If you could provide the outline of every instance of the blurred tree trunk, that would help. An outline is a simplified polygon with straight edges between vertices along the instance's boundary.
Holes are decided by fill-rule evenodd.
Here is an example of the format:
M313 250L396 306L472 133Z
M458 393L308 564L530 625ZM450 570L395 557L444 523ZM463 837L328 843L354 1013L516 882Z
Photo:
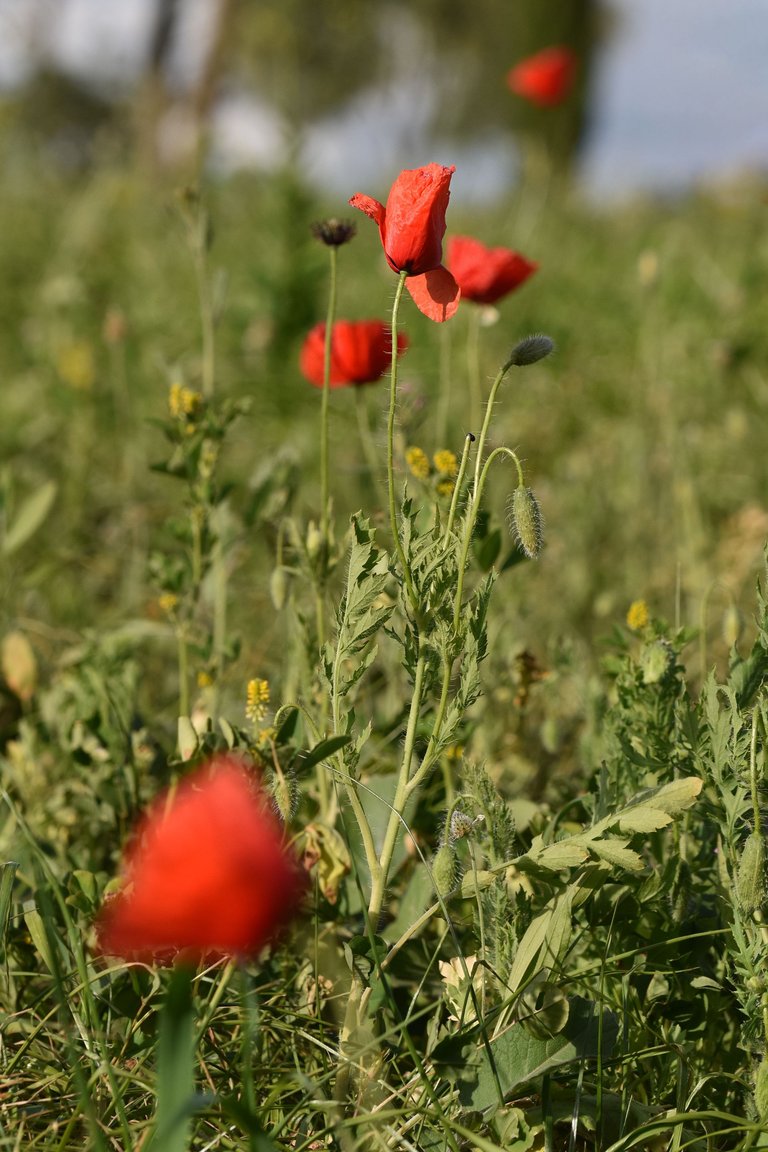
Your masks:
M578 59L577 81L568 99L556 107L539 108L517 98L514 104L514 122L521 138L524 175L535 182L545 175L556 180L567 179L571 174L588 129L589 98L594 58L605 29L605 15L600 0L516 0L510 9L510 31L515 63L548 47L563 46L571 49Z
M154 171L166 165L197 168L203 162L209 117L216 98L235 12L235 0L208 0L216 9L211 21L208 44L199 73L190 89L180 95L169 90L169 66L176 42L183 0L157 0L156 18L148 49L145 75L137 94L135 139L138 162L145 170ZM174 124L166 127L166 139L161 141L161 126L164 118L172 108L174 113Z

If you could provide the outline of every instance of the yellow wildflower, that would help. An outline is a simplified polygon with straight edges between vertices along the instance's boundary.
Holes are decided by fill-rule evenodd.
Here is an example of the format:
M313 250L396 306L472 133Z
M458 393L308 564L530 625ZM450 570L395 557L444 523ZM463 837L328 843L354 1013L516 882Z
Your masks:
M211 674L205 670L198 671L196 679L198 687L202 689L210 687L214 682Z
M451 496L454 489L454 481L451 479L445 478L437 482L436 489L439 496Z
M71 387L77 390L90 390L94 384L96 373L95 361L92 346L85 340L75 340L65 345L58 350L56 357L56 368L61 379Z
M635 632L640 631L646 627L650 618L648 606L645 600L639 599L631 603L626 616L626 623L628 628Z
M248 682L246 693L246 705L245 712L247 719L254 723L259 723L264 720L268 708L270 696L269 682L265 679L254 678Z
M171 416L177 418L193 416L201 406L203 398L200 393L186 387L176 380L170 385L168 405Z
M430 465L429 460L425 452L420 447L412 446L406 450L405 457L406 463L412 475L420 479L424 479L428 478L430 471Z
M458 462L455 453L448 449L443 449L435 453L433 457L434 466L438 472L443 476L451 478L456 477L458 469Z
M169 592L164 592L158 596L158 605L161 611L170 616L175 612L179 602L179 597L175 593Z

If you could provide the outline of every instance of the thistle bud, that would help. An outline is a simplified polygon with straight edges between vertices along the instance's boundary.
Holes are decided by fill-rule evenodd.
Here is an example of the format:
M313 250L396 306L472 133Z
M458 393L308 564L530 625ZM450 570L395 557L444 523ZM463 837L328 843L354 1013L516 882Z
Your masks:
M530 488L520 485L515 490L508 504L508 512L510 528L524 554L530 559L537 559L540 554L542 546L542 518L538 501Z
M446 840L438 849L433 859L432 866L432 875L435 888L439 896L446 898L455 890L457 882L456 853L452 844Z
M555 347L554 341L548 336L544 334L533 334L518 342L514 347L507 362L507 367L520 366L527 366L537 362L551 354Z
M736 883L736 894L740 906L745 913L751 913L762 907L766 897L765 874L765 849L763 836L759 831L752 831L744 846L738 868Z

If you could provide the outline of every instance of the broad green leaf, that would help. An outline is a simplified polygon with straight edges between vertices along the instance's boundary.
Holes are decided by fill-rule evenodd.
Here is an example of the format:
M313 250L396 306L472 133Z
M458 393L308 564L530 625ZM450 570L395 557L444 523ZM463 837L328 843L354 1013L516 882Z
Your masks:
M8 528L2 541L2 551L7 556L11 555L27 542L42 525L52 508L57 492L57 484L53 481L47 481L23 501L15 518Z
M601 1019L595 1004L575 996L570 1001L569 1019L562 1033L545 1040L537 1039L519 1022L490 1042L491 1053L502 1092L505 1098L522 1085L535 1080L558 1067L580 1060L596 1058L599 1046L603 1060L610 1058L618 1030L617 1020L613 1014L604 1009ZM479 1061L469 1078L460 1083L459 1096L464 1107L487 1112L498 1104L498 1090L487 1051L482 1047Z

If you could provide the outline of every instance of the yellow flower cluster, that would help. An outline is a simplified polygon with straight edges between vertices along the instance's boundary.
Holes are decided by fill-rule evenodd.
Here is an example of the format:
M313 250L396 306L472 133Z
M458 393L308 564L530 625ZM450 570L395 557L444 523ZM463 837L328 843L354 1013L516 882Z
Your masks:
M408 468L412 475L419 479L428 479L430 472L430 465L429 460L425 452L420 447L412 446L405 451L405 458Z
M648 625L650 617L648 606L645 600L640 599L633 602L629 608L626 617L626 624L629 629L636 632L640 631Z
M248 720L255 724L263 721L266 715L269 704L270 696L269 682L265 679L254 678L248 682L246 692L246 704L245 713Z
M173 615L179 603L179 598L175 593L169 592L164 592L158 596L158 605L162 612L169 616Z
M195 414L201 406L203 397L200 393L188 388L176 380L170 386L168 403L171 416L177 418L191 416Z
M406 450L405 457L406 463L412 475L421 480L427 480L432 473L433 464L437 475L436 492L441 496L451 496L454 486L454 480L458 471L458 464L456 455L447 449L440 450L434 454L432 464L425 453L420 447L412 446Z
M448 449L443 449L436 452L433 457L433 461L435 468L440 475L449 478L453 478L457 475L458 467L458 462L455 453Z

